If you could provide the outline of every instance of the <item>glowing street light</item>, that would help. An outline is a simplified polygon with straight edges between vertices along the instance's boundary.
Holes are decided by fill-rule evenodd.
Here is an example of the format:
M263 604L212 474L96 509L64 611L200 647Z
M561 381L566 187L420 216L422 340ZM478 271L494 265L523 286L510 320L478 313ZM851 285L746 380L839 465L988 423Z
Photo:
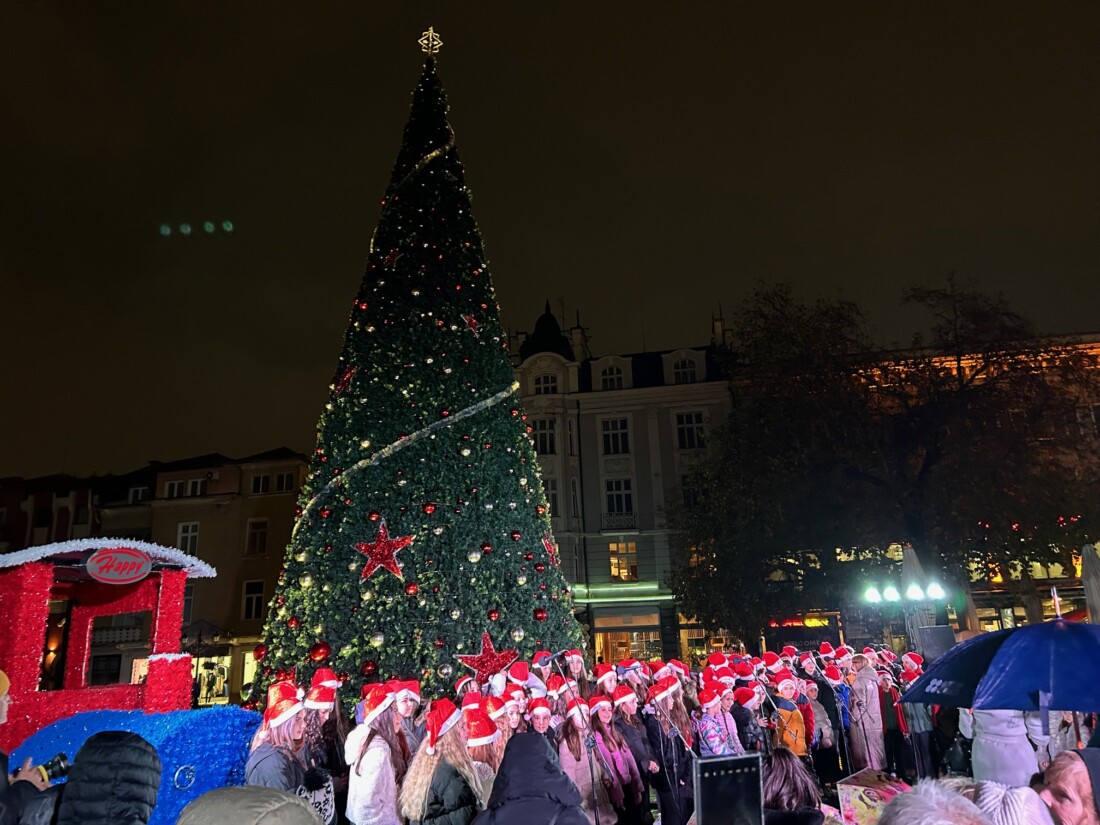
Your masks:
M865 600L870 603L879 603L882 601L882 597L877 587L871 586L866 591L864 595Z
M882 595L885 600L889 602L896 602L900 600L900 594L896 587L889 585L882 590Z
M937 583L932 583L928 585L926 592L928 598L934 600L940 600L945 598L946 594L942 586Z
M911 583L906 590L906 598L915 601L920 601L925 598L925 594L922 588L917 583Z

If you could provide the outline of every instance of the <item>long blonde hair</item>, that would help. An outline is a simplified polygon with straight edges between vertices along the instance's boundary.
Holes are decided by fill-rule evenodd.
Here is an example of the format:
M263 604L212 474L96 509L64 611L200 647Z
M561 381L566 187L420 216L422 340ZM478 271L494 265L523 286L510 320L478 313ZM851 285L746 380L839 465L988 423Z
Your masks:
M450 764L463 778L471 788L480 806L484 807L487 795L474 767L466 747L466 732L465 723L461 722L437 740L433 753L428 752L429 738L425 736L412 760L402 786L398 805L401 813L408 820L420 821L425 814L430 785L440 761Z

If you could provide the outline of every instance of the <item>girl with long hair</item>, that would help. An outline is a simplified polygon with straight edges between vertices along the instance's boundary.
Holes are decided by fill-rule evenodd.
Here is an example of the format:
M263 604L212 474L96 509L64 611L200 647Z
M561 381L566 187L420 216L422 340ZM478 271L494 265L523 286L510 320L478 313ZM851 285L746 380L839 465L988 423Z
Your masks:
M394 709L394 693L379 691L368 697L364 710L364 721L346 741L345 758L351 766L348 794L347 817L355 825L400 825L397 809L398 790L406 773L409 759L407 744L401 730L401 718Z
M580 793L583 810L591 823L595 824L597 808L601 825L617 821L614 806L622 807L623 799L621 787L602 765L611 765L611 759L605 748L599 746L589 754L583 744L584 730L590 715L589 706L582 698L570 702L567 719L562 727L558 749L561 768L575 785Z
M426 720L427 734L417 751L403 783L399 798L399 812L413 825L468 825L484 805L487 796L466 747L466 731L461 712L446 698L432 701Z
M485 710L490 719L495 723L500 735L499 739L495 741L494 746L500 756L502 756L508 741L514 732L510 722L509 713L510 705L514 712L515 706L514 701L503 697L491 696L486 699L484 704Z
M592 686L585 668L585 664L583 656L579 650L571 650L567 658L568 668L568 678L575 680L576 684L575 689L586 702L592 691Z
M612 723L614 709L612 701L603 695L593 700L591 723L598 745L608 753L611 771L616 775L612 778L621 786L623 803L617 810L619 814L619 825L643 825L644 820L643 797L643 784L638 767L631 751L625 740Z
M495 723L481 707L463 710L463 718L467 731L467 750L472 761L479 780L485 790L486 799L499 770L504 750L497 748L502 737Z
M659 765L653 758L646 729L638 712L638 700L635 691L627 684L616 688L613 702L615 710L613 725L628 746L635 760L643 783L643 805L648 809L649 791L652 777L659 769Z
M816 782L800 758L789 748L777 746L764 760L762 768L763 805L766 819L769 812L787 812L803 814L802 818L789 817L790 821L820 821L821 798Z
M689 752L692 742L689 719L682 703L676 701L676 692L680 685L675 677L664 677L649 689L649 704L655 712L645 718L645 723L651 751L659 769L652 776L658 799L662 825L685 825L694 811L693 778Z
M287 681L277 681L269 687L261 732L254 737L251 751L245 767L245 784L267 786L294 793L304 783L305 775L304 767L297 755L304 729L302 714L303 706L298 696L298 688L294 683Z

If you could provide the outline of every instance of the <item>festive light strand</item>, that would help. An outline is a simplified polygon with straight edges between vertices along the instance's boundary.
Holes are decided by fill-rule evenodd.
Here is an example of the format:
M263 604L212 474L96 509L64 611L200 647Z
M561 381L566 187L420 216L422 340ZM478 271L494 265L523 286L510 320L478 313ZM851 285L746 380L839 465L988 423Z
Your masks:
M513 382L509 387L450 416L435 422L420 430L401 438L348 468L328 482L306 505L292 532L292 537L296 535L300 527L316 505L334 489L362 470L375 466L404 448L416 443L434 433L488 408L514 394L519 388L519 382Z

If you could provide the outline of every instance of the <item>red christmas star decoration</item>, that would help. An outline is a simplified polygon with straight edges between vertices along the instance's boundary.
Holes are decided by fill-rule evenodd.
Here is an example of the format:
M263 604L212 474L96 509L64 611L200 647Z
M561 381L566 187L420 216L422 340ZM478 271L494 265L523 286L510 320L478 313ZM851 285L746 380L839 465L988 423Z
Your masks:
M516 650L495 651L489 632L483 632L482 637L480 654L470 654L462 655L456 654L455 658L475 672L475 680L481 685L488 684L491 677L508 667L519 657Z
M334 389L336 395L339 395L346 391L358 369L354 366L349 366L343 373L337 382Z
M462 319L466 322L467 328L474 333L475 337L479 337L480 324L476 318L472 315L462 315Z
M557 548L552 541L548 530L544 535L542 539L543 546L547 553L549 559L554 566L559 566L559 560L557 554Z
M385 256L384 263L389 268L393 268L397 261L403 253L399 249L395 247Z
M359 542L354 545L356 550L366 556L366 561L363 568L361 578L365 579L371 576L380 566L391 572L400 579L404 577L396 558L396 553L413 542L414 536L407 536L394 539L389 538L387 525L383 519L379 527L378 533L374 542Z

